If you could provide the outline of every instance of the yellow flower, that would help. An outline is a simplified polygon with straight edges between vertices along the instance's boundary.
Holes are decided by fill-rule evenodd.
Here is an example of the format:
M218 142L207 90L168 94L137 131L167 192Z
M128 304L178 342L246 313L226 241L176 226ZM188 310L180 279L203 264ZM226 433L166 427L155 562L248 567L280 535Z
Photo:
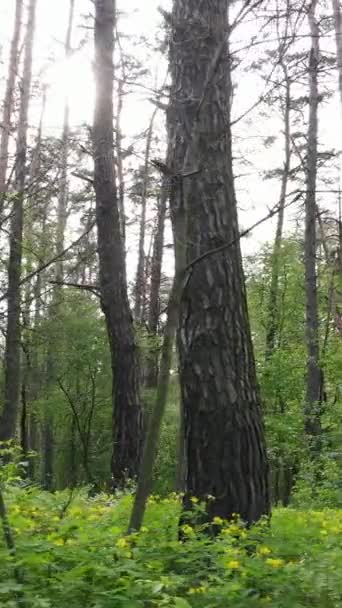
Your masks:
M278 568L283 566L285 562L284 561L283 559L275 558L267 558L265 562L273 568Z
M260 546L257 551L259 555L269 555L271 553L271 549L266 546Z
M199 501L200 500L196 497L191 497L190 499L193 504L197 504Z
M239 569L240 567L241 566L239 561L237 560L230 560L230 561L226 563L226 567L230 569Z
M64 544L64 540L61 538L57 538L53 540L52 543L57 546L63 546Z
M129 544L125 538L119 538L116 543L116 547L120 548L121 549L125 548L129 546Z
M222 525L224 522L222 518L218 516L215 516L213 519L213 523L216 525Z
M186 524L181 527L182 532L186 535L191 536L193 536L195 534L193 529L190 525Z
M194 594L205 593L207 589L207 586L202 585L198 587L193 587L189 589L189 594Z

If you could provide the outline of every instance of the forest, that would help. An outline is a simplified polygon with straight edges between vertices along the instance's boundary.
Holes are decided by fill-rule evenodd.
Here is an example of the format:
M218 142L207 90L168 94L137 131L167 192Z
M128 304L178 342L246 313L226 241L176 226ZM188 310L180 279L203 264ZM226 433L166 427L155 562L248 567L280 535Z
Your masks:
M342 81L342 6L337 0L2 0L0 12L0 608L342 608Z

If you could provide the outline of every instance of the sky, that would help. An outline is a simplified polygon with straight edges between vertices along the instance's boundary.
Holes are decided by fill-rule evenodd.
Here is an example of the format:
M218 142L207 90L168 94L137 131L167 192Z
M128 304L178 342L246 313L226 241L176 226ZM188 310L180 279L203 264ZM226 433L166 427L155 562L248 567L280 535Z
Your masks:
M92 70L93 47L92 42L91 20L86 22L84 16L92 13L94 4L89 0L76 0L76 14L72 45L75 49L85 36L90 40L66 65L63 48L69 9L69 0L38 0L37 21L38 36L36 41L34 63L36 72L43 69L44 78L49 85L43 133L58 136L61 128L65 96L68 91L71 110L71 122L75 126L92 120L94 89ZM235 129L240 138L246 137L246 143L240 144L251 163L248 178L236 179L236 186L241 227L245 229L267 214L268 209L274 206L279 196L279 184L265 181L262 176L262 171L282 165L283 146L280 140L270 149L254 144L267 135L277 133L282 128L276 108L271 108L269 115L263 119L253 113ZM118 0L118 8L122 15L120 19L120 29L127 35L133 34L137 39L141 35L148 35L152 40L160 20L158 6L168 7L171 0ZM148 98L149 94L138 87L132 87L132 93L124 100L123 130L128 140L147 127L153 108ZM261 79L242 69L234 77L238 86L232 112L238 115L253 104L264 90ZM326 145L339 149L340 144L341 120L338 98L336 94L320 113L320 134ZM6 67L6 52L12 28L15 0L0 0L0 42L4 46L2 70ZM241 243L245 255L254 255L263 243L273 239L276 219L266 222ZM131 49L154 74L157 68L159 82L164 80L167 65L158 59L158 66L155 58L139 42ZM244 46L258 31L259 23L251 21L235 32L232 44L234 48ZM32 103L30 119L32 124L37 123L40 110L40 99ZM324 48L334 51L334 39L323 39ZM289 221L294 212L287 213L287 226L290 230L292 225ZM257 46L255 50L249 51L249 57L254 54L256 58L259 51ZM56 59L49 68L48 57ZM160 116L159 123L161 128L162 120ZM307 43L304 39L304 49Z

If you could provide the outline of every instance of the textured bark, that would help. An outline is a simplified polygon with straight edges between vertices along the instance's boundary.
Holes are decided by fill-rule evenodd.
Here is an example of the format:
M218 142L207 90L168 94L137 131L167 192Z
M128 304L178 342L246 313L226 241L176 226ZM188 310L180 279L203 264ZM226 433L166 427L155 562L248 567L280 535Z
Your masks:
M157 223L154 237L151 267L151 277L150 292L148 312L148 328L149 334L153 337L157 337L160 311L160 295L161 277L163 254L165 219L166 213L167 193L166 184L163 183L161 194L158 202ZM159 348L155 348L149 355L146 372L146 386L150 388L157 386L158 374L158 358Z
M281 250L284 220L284 216L287 188L290 166L291 147L290 144L290 102L291 98L290 87L290 82L287 71L286 66L282 63L286 91L284 103L284 146L285 154L281 185L281 190L278 204L279 208L276 233L273 250L271 278L268 308L268 315L266 333L266 359L270 356L275 348L279 325L278 310L278 295L280 254Z
M226 243L232 244L223 251L204 257L190 268L185 279L181 302L178 341L180 360L180 378L184 415L186 467L186 485L185 508L191 509L190 495L205 500L209 494L217 499L207 503L207 516L229 517L236 512L249 524L269 512L268 471L261 411L249 325L239 240L235 194L233 182L229 106L230 92L229 65L227 49L228 0L174 0L171 24L170 68L172 81L168 125L171 152L171 168L175 174L193 174L182 179L182 185L171 205L176 241L181 239L175 218L184 205L187 217L186 252L188 265L201 254Z
M10 52L9 68L4 101L0 145L0 219L2 216L4 201L4 197L7 187L6 181L8 164L8 158L9 140L11 128L11 119L13 107L15 86L18 67L19 46L23 6L23 0L16 0L16 4L14 28Z
M5 441L15 436L20 394L20 343L21 339L20 318L20 299L21 291L20 287L22 255L23 219L23 210L26 168L27 140L28 113L31 84L32 56L35 22L36 0L30 0L28 11L28 20L25 47L25 52L21 90L16 151L15 195L11 220L10 243L10 248L8 268L8 297L7 304L8 308L5 353L4 405L0 420L0 440Z
M141 198L141 211L139 237L138 258L138 263L135 283L134 296L135 305L134 308L134 318L138 321L142 321L142 312L144 308L144 302L146 293L145 276L145 244L147 199L148 195L149 177L149 169L151 148L154 122L157 112L157 107L153 112L147 132L144 163L142 191Z
M127 478L135 478L138 473L140 458L141 436L141 412L139 388L138 360L131 312L129 306L125 276L124 250L121 236L120 221L114 171L113 144L113 58L114 0L95 0L95 62L96 96L93 136L95 165L94 176L96 199L96 217L98 236L99 274L102 307L105 317L110 347L113 383L113 444L112 475L114 488L123 485Z
M305 220L305 278L307 367L305 417L305 426L309 441L310 452L314 455L319 451L319 438L321 431L320 417L323 387L323 376L319 361L318 310L316 264L316 194L318 125L318 77L319 55L319 30L315 14L317 0L313 0L309 10L308 17L311 35L311 47L309 59L309 114L306 177Z

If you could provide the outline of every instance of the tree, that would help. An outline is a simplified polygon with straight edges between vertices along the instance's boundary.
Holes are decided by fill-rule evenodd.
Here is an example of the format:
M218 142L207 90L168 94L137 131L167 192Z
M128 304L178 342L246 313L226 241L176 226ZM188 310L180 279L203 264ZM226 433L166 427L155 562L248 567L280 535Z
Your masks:
M114 41L113 36L115 16L113 0L95 0L95 64L96 98L93 131L94 159L94 181L96 197L96 217L98 236L99 275L102 309L105 316L111 354L113 391L113 447L112 474L114 487L122 486L128 478L137 477L140 458L141 430L141 414L137 350L133 328L133 323L128 300L125 276L125 263L114 171L113 142L113 61Z
M64 241L67 218L68 188L68 160L70 143L69 138L70 127L69 122L69 102L66 98L64 108L61 154L61 161L57 211L57 221L55 243L56 256L60 256L64 249ZM53 415L48 405L44 417L42 433L43 447L43 484L46 490L52 490L53 484L54 444L53 419ZM62 294L62 289L60 284L63 280L63 257L58 257L55 267L55 283L53 286L50 307L50 312L51 318L57 320L60 314ZM55 359L54 354L54 345L50 342L47 347L46 364L46 379L48 385L56 381ZM67 61L71 54L71 41L73 25L75 1L70 0L69 14L65 42L65 57Z
M14 28L11 44L7 84L5 93L0 144L0 219L2 216L4 201L4 197L6 190L6 179L8 163L9 140L11 129L11 120L13 108L15 85L17 75L19 54L19 47L23 6L23 0L16 0L16 4Z
M181 298L178 339L180 362L180 380L184 418L186 466L186 493L184 503L185 509L192 509L191 495L207 501L207 516L231 517L236 512L249 524L269 512L268 470L262 419L248 317L238 230L236 203L233 180L229 106L231 91L227 40L228 22L228 1L174 0L171 18L170 69L172 80L168 116L168 130L171 149L170 168L174 176L179 176L179 185L170 201L176 242L181 239L178 211L184 207L186 215L186 256L188 265ZM207 499L211 494L216 500Z
M141 212L139 237L138 262L135 282L134 297L135 302L134 309L134 316L137 321L142 321L142 315L144 307L145 293L145 244L146 222L146 216L149 184L150 178L149 172L150 166L150 157L154 123L158 108L156 107L152 114L148 128L146 138L145 154L142 179L141 194Z
M16 151L15 181L10 236L10 250L8 266L7 330L6 332L5 357L4 405L0 420L0 440L5 441L14 437L15 433L19 406L20 386L20 344L21 338L20 315L22 247L26 168L27 140L28 112L30 97L32 69L32 58L35 24L36 0L30 0L28 11L28 19L25 43L25 51L21 89Z
M319 100L318 87L318 71L320 58L319 51L319 28L315 13L317 6L317 0L313 0L308 9L308 18L311 36L311 45L308 70L309 78L309 117L307 141L306 178L305 213L305 277L307 366L305 417L305 424L306 432L309 438L309 445L312 455L316 455L320 448L321 422L320 423L323 388L323 373L320 367L319 356L318 310L316 266L316 190L317 168L318 122L318 104Z

